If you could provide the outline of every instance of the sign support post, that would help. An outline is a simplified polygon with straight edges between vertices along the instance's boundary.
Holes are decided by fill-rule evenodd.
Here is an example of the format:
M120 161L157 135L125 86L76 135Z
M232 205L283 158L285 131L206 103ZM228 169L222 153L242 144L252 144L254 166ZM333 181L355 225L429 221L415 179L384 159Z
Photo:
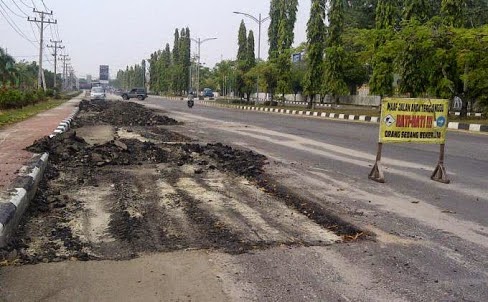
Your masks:
M444 166L445 148L445 144L441 144L440 147L440 152L439 161L431 177L432 180L447 184L449 184L450 180L448 179L446 170Z
M379 142L381 143L378 143L378 148L375 165L369 175L369 179L373 180L380 183L385 183L385 180L383 172L381 166L382 149L383 143Z

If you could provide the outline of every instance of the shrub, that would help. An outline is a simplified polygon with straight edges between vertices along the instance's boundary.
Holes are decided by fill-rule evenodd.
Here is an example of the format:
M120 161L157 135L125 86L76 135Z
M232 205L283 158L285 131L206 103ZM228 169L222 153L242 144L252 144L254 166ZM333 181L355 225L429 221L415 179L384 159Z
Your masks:
M0 109L10 109L22 107L24 102L24 97L22 93L20 91L16 90L15 90L4 89L0 90Z

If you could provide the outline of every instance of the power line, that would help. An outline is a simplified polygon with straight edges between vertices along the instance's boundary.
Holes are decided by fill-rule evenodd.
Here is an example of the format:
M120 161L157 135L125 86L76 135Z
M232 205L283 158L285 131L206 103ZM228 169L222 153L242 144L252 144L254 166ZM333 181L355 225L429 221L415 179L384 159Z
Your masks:
M46 10L46 11L50 11L50 9L45 5L44 0L41 0L41 1L43 5Z
M36 37L37 35L32 24L32 22L29 22L30 27L36 41L37 44L39 42L37 38Z
M19 0L22 4L30 9L34 9L34 7L27 5L23 0Z
M13 2L15 6L20 10L18 11L21 11L25 18L26 17L28 16L18 4L13 0L10 1Z
M3 6L0 2L0 9L1 7L0 13L5 19L12 29L23 38L28 41L35 46L34 41L30 40L22 31L17 25L10 17L6 11L3 7Z
M20 15L14 11L2 0L0 0L1 4L2 2L3 4L11 13L20 18L24 18L25 17Z

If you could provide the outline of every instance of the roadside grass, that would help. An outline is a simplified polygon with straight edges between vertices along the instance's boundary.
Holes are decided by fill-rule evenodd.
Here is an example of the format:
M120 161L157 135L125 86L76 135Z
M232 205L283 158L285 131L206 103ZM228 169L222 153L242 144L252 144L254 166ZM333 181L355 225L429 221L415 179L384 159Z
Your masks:
M381 114L379 109L365 108L360 108L356 107L352 108L341 107L329 108L322 108L318 107L313 110L308 109L304 106L284 106L280 105L276 106L265 106L261 104L257 105L248 104L244 101L240 103L234 101L232 103L226 100L216 100L215 102L220 104L231 105L249 106L261 108L270 108L291 110L304 111L310 111L330 113L351 115L355 115L359 116L364 115L374 117L380 117ZM449 122L456 122L470 124L477 124L488 125L488 118L486 117L475 118L471 117L463 118L453 115L449 115Z
M68 100L47 100L47 101L24 107L20 109L15 109L0 111L0 128L9 125L22 121L39 113L56 107L67 101Z

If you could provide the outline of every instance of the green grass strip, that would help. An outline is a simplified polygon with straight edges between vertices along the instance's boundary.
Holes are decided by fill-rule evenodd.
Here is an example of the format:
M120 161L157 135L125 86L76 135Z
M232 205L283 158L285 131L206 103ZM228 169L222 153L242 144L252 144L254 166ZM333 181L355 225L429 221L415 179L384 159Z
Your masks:
M48 110L57 107L68 100L49 100L44 102L43 102L32 105L19 109L15 109L0 111L0 128L9 125L25 120L37 114Z

